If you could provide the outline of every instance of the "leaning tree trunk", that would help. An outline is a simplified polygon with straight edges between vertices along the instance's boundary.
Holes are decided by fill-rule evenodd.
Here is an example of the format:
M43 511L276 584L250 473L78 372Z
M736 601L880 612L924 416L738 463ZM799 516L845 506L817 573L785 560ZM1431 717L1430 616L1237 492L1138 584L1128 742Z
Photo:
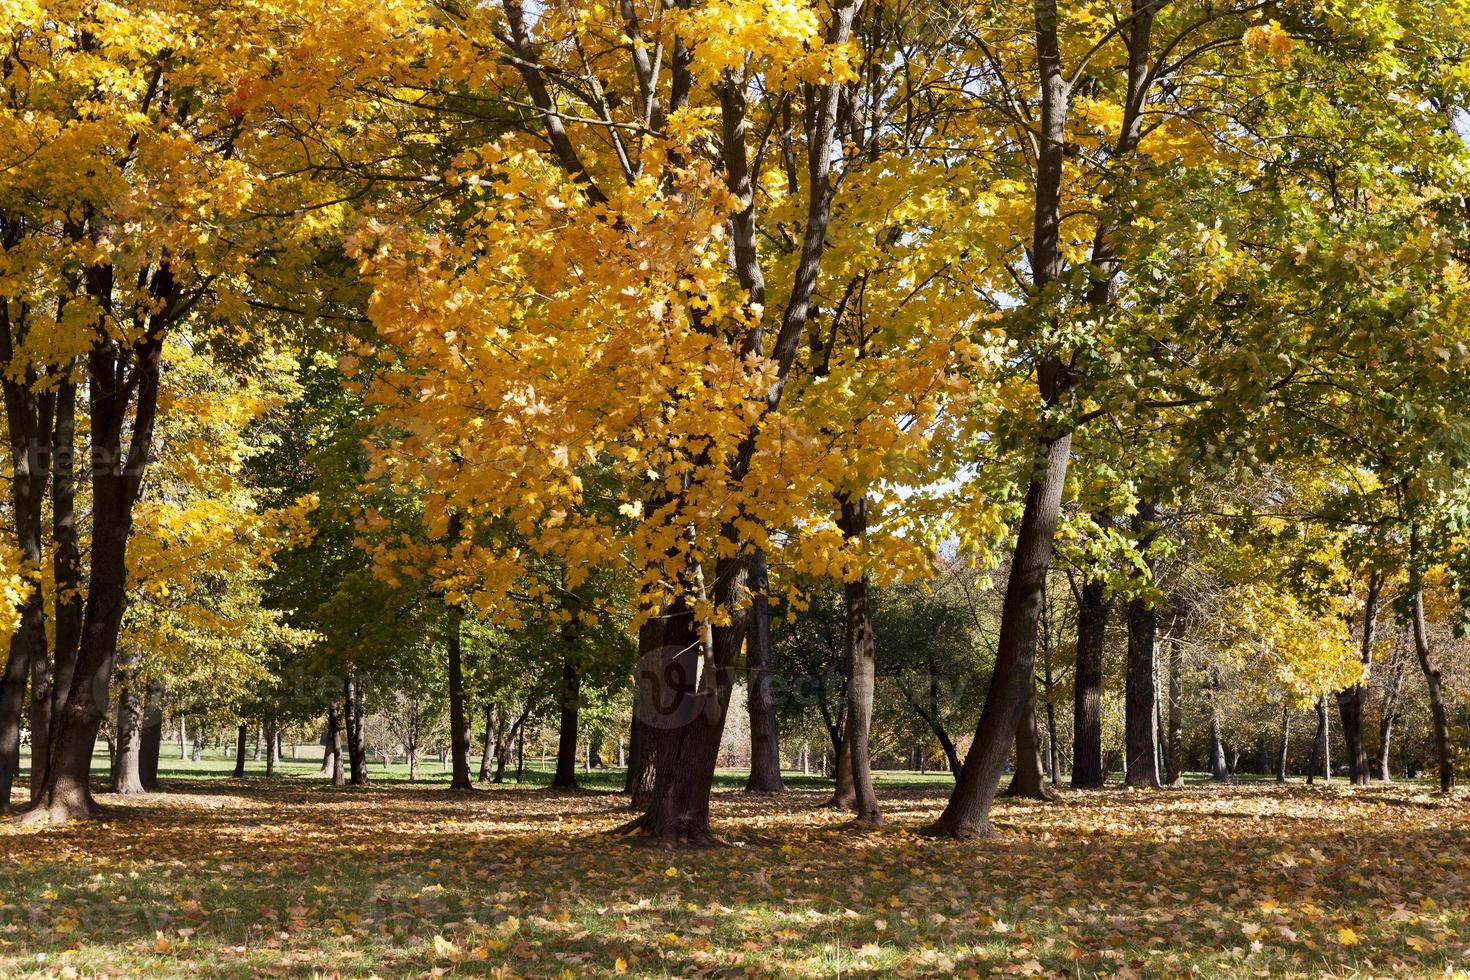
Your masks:
M1366 688L1363 683L1357 683L1337 693L1337 698L1351 784L1356 785L1367 785L1371 778L1363 719ZM1375 569L1371 572L1365 600L1360 648L1360 658L1366 672L1371 667L1375 643L1379 604L1383 581L1382 573Z
M472 783L469 760L469 724L465 705L462 654L462 612L457 606L449 608L447 627L448 676L452 767L451 790L464 791L472 789Z
M786 787L782 778L779 738L771 672L772 654L768 569L765 552L757 548L750 558L751 604L746 651L747 675L747 695L751 748L751 766L746 788L748 792L763 793L784 792Z
M141 794L147 792L141 773L141 760L145 714L145 699L135 672L139 657L135 651L127 650L119 658L117 692L116 729L116 750L113 761L110 787L112 792L125 795Z
M961 838L990 835L989 813L1025 707L1034 668L1038 624L1071 447L1071 432L1042 438L1038 444L1035 474L1029 483L1004 597L994 671L972 745L946 808L932 828L936 834ZM1063 365L1050 360L1042 365L1043 390L1049 393L1048 402L1056 401Z
M1077 789L1101 789L1106 778L1103 764L1101 705L1102 678L1106 625L1110 605L1104 583L1098 580L1088 580L1083 585L1078 598L1076 660L1074 692L1074 732L1071 786Z
M1005 792L1006 797L1033 799L1049 801L1056 799L1056 795L1045 779L1039 743L1036 732L1035 705L1034 683L1027 699L1015 734L1015 766L1011 781Z
M875 644L869 612L869 596L867 575L863 574L844 583L846 621L845 642L848 658L847 723L844 741L850 766L854 798L852 808L858 824L881 825L882 819L873 784L869 743L875 692ZM848 541L857 541L865 535L867 523L867 501L865 496L856 498L844 495L840 499L839 527Z
M1412 624L1414 643L1422 671L1426 679L1441 792L1449 794L1454 782L1453 763L1450 745L1447 715L1443 698L1441 673L1433 661L1431 648L1429 644L1423 602L1422 588L1416 587L1413 595Z

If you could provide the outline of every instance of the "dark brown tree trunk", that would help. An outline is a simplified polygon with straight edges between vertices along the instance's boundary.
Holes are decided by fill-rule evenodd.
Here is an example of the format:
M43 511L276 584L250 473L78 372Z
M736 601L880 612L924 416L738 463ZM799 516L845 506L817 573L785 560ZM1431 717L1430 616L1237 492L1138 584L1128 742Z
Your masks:
M75 672L81 638L84 610L81 585L81 560L76 517L76 425L77 391L75 383L69 380L59 384L56 397L52 476L54 610L54 668L48 679L50 703L45 713L49 732L48 744L54 744L60 737L58 727ZM33 716L37 710L37 705L32 704Z
M1350 778L1352 785L1367 785L1371 779L1364 727L1364 703L1367 688L1359 682L1337 693L1337 698ZM1382 573L1375 569L1371 572L1364 604L1363 623L1360 641L1360 657L1366 671L1371 666L1376 639L1378 612L1383 580Z
M1031 693L1027 698L1015 735L1015 766L1011 781L1005 792L1006 797L1033 799L1049 801L1055 800L1056 795L1045 779L1039 744L1036 733L1035 710L1035 693L1033 684Z
M1282 709L1280 732L1280 741L1276 772L1276 781L1285 783L1288 773L1290 722L1290 707L1284 705Z
M1078 594L1076 665L1074 693L1074 734L1071 785L1077 789L1101 789L1105 783L1106 775L1103 765L1101 714L1102 679L1106 626L1110 606L1103 581L1087 580Z
M267 753L265 774L268 778L274 776L279 759L279 744L278 733L275 720L270 718L267 722Z
M368 785L369 779L363 742L362 720L363 716L361 681L349 676L344 682L344 696L343 719L347 732L346 737L351 785Z
M1183 765L1183 658L1182 617L1176 617L1175 625L1168 635L1169 651L1169 685L1167 723L1165 784L1174 787L1184 786Z
M247 722L240 722L237 727L236 742L235 764L232 776L236 779L243 779L246 774L246 751L248 742L249 726Z
M863 575L844 583L846 622L845 644L848 658L847 719L844 741L850 765L854 798L852 809L859 824L878 825L883 822L872 780L869 740L875 692L875 644L869 612L868 579ZM860 540L867 532L867 498L843 496L839 499L839 527L848 541Z
M1421 668L1426 680L1441 793L1449 793L1454 783L1453 763L1446 710L1443 698L1441 673L1433 661L1428 636L1423 604L1422 588L1416 587L1412 599L1412 629L1414 642Z
M1155 668L1157 625L1157 608L1144 598L1135 598L1128 602L1128 652L1125 699L1125 739L1127 786L1159 788ZM1157 511L1151 502L1140 503L1132 522L1140 548L1147 549L1157 534ZM1145 560L1151 571L1153 562Z
M749 716L751 748L751 768L745 790L760 793L784 792L786 787L782 778L780 749L773 684L768 572L765 552L757 548L750 558L751 604L746 651L747 675L747 705Z
M912 694L900 675L899 682L900 691L913 710L929 728L939 743L947 761L949 770L957 779L962 767L955 745L941 720L939 708L939 681L931 666L929 673L928 702L927 707Z
M116 750L113 756L110 787L112 792L125 795L141 794L147 792L142 778L141 763L142 738L146 708L144 692L136 675L136 664L140 658L136 652L129 650L120 654L118 668L116 724Z
M465 705L462 657L462 612L457 606L448 610L447 621L448 685L449 689L450 729L452 767L451 790L464 791L472 789L469 755L470 751L469 723Z
M139 767L140 782L146 792L157 792L160 788L158 774L164 723L163 705L165 692L162 683L156 681L148 685L144 709L140 744Z
M638 638L638 663L630 735L628 764L624 790L630 797L630 807L635 810L645 809L653 791L657 749L657 735L653 723L659 718L656 706L659 689L659 678L667 652L664 647L665 641L667 608L661 606L658 617L652 617L640 627Z
M1212 673L1210 685L1209 724L1209 746L1211 779L1216 782L1226 782L1230 775L1221 734L1219 703L1220 685L1218 670Z
M578 787L577 777L580 692L580 673L569 637L564 639L567 647L563 658L561 682L558 693L558 704L560 713L558 746L554 778L551 784L552 788L573 789Z

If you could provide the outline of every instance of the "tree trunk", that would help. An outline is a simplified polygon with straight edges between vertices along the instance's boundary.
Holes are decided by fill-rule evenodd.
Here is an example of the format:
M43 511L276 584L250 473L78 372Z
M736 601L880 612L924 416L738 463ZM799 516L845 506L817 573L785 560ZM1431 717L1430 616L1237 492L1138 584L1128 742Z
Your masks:
M551 784L552 788L577 789L578 735L581 678L572 645L572 638L570 632L564 632L563 640L566 647L563 658L561 683L558 694L560 716L558 745L554 778Z
M1044 677L1043 686L1045 696L1045 715L1047 738L1047 749L1045 755L1049 779L1053 787L1060 785L1060 767L1055 710L1052 698L1054 681L1050 662L1048 658Z
M1183 642L1180 634L1182 617L1178 617L1168 637L1169 649L1169 682L1166 747L1166 770L1164 782L1171 787L1184 786L1183 765Z
M1038 622L1070 453L1071 432L1039 439L1036 472L1029 484L1003 603L994 671L972 745L949 803L933 827L933 833L960 838L990 835L989 813L1025 707L1034 667ZM1050 361L1041 367L1049 404L1059 396L1059 375L1064 369L1060 362Z
M1125 745L1127 764L1127 786L1159 788L1155 668L1157 609L1144 598L1135 598L1128 602L1128 652L1125 699ZM1157 510L1151 502L1140 503L1132 522L1140 548L1148 549L1157 534ZM1154 563L1146 560L1151 572Z
M160 760L164 718L162 707L165 693L162 683L156 681L148 685L144 709L140 744L139 767L140 782L146 792L155 792L159 790L158 772Z
M481 783L489 783L492 773L492 763L497 756L503 757L503 753L499 753L495 750L499 740L496 725L496 706L494 702L487 702L484 711L484 740L477 781Z
M1210 697L1209 742L1211 779L1216 782L1226 782L1230 774L1228 769L1224 747L1221 737L1221 731L1218 702L1220 686L1218 672L1214 672L1211 679Z
M361 682L349 676L344 682L344 697L343 718L347 733L347 746L351 785L368 785L369 779L364 751L362 727Z
M1441 673L1434 663L1429 642L1423 604L1422 588L1416 587L1413 595L1412 622L1413 639L1422 671L1426 679L1441 793L1450 793L1454 780L1453 766L1446 709L1443 699Z
M1287 779L1290 726L1290 711L1289 706L1284 705L1282 709L1282 717L1280 729L1280 743L1276 776L1276 781L1284 783Z
M1315 707L1317 718L1317 728L1314 742L1312 763L1309 769L1308 784L1312 784L1319 775L1326 781L1331 780L1330 746L1330 718L1325 697L1318 697Z
M652 617L640 627L638 638L638 662L629 745L629 755L624 790L629 796L631 809L641 810L647 806L653 790L655 772L657 735L653 724L657 719L656 701L658 694L658 679L665 657L665 625L666 607L661 607L657 617Z
M470 751L469 723L465 705L462 657L462 611L457 607L453 607L448 611L447 636L449 703L450 709L450 730L452 765L451 790L465 791L472 789L469 755Z
M1048 785L1044 776L1039 744L1036 733L1035 710L1035 693L1033 684L1031 694L1027 697L1015 736L1015 766L1011 781L1005 793L1007 797L1051 801L1056 799L1056 794Z
M786 787L782 778L779 738L771 670L772 658L768 571L765 552L758 548L750 558L750 571L752 598L746 647L747 679L747 705L749 717L751 748L751 767L746 786L748 792L765 793L784 792Z
M249 729L249 725L242 721L237 727L235 762L232 776L236 779L244 779L246 772L246 751Z
M1350 782L1354 785L1367 785L1371 778L1364 728L1363 712L1366 689L1361 682L1336 693L1349 771ZM1360 648L1360 657L1366 672L1372 664L1383 575L1376 569L1371 572L1365 600Z
M1110 605L1103 582L1091 580L1085 582L1078 596L1076 662L1074 697L1074 731L1071 785L1077 789L1101 789L1106 778L1103 762L1101 719L1101 695L1106 626Z
M844 583L846 614L845 643L848 657L847 724L844 740L850 765L854 799L852 808L858 824L880 825L882 818L872 780L869 741L875 691L875 646L869 609L868 579L865 574ZM867 529L867 497L839 497L839 526L848 542L862 539Z
M1407 662L1407 644L1401 631L1395 643L1394 654L1389 675L1382 698L1377 759L1378 778L1385 782L1391 781L1390 755L1392 731L1396 716L1403 677Z
M117 736L111 776L111 791L118 794L133 795L147 792L141 774L141 756L145 710L144 694L134 671L139 655L131 650L120 655L118 669L116 724Z
M273 777L279 761L279 746L278 731L276 727L276 723L273 718L267 724L267 742L266 777Z

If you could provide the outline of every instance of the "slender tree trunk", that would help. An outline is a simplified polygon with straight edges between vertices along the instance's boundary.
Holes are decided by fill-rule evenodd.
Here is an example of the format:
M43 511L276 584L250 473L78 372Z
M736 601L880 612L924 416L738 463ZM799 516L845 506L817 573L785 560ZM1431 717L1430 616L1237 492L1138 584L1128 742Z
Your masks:
M248 739L249 725L243 721L237 726L236 753L233 778L238 779L244 778L246 773L246 751Z
M1143 598L1135 598L1128 602L1128 653L1125 700L1125 745L1127 760L1127 782L1129 786L1159 788L1155 670L1157 623L1157 608ZM1156 535L1157 511L1151 502L1143 502L1133 520L1133 527L1142 548L1150 547Z
M1368 785L1371 776L1366 745L1363 714L1366 687L1359 682L1337 693L1336 698L1338 705L1349 771L1350 782L1354 785ZM1360 657L1366 671L1372 664L1383 579L1382 573L1376 569L1371 572L1365 598L1360 647Z
M1044 778L1040 748L1036 733L1034 684L1026 702L1015 734L1015 766L1011 781L1004 794L1009 797L1051 801L1057 797Z
M145 713L144 693L134 670L139 657L136 652L128 650L119 657L118 672L116 721L117 739L111 777L111 791L118 794L131 795L146 792L141 771L141 759Z
M1101 695L1106 626L1110 605L1103 582L1090 580L1083 585L1078 598L1076 659L1074 699L1074 731L1071 785L1077 789L1101 789L1107 776L1103 766L1101 718Z
M1378 778L1385 782L1391 781L1392 776L1390 761L1392 731L1396 716L1403 677L1407 662L1407 643L1401 631L1395 643L1394 655L1382 700L1379 733L1377 762Z
M1290 722L1290 711L1289 706L1283 705L1281 718L1280 735L1280 742L1276 778L1278 782L1285 783L1288 773Z
M449 702L450 710L450 730L452 765L451 790L464 791L472 789L469 756L470 750L469 723L465 705L462 654L462 612L457 606L448 610L447 637Z
M1433 661L1424 612L1422 588L1416 587L1413 595L1412 624L1414 643L1422 671L1426 679L1441 793L1449 793L1454 783L1453 766L1446 709L1443 698L1441 673Z
M1168 638L1169 646L1169 683L1166 751L1166 765L1165 784L1178 788L1184 785L1183 766L1183 643L1179 631L1181 627L1180 620L1176 619L1175 629L1171 630Z
M1047 746L1046 759L1049 778L1053 787L1060 785L1060 767L1055 710L1052 698L1052 692L1054 683L1049 659L1044 674L1045 715L1047 738Z
M1209 745L1211 778L1216 782L1225 782L1230 774L1227 764L1225 751L1221 736L1219 702L1220 684L1218 671L1212 672L1210 687Z
M60 739L59 725L75 673L80 647L84 610L81 582L81 559L75 505L77 478L76 429L77 385L68 378L57 385L52 472L54 615L54 666L47 685L50 701L43 715L48 733L47 746L55 745ZM39 705L32 703L33 727L40 727ZM33 792L37 780L33 772Z
M1330 781L1331 775L1330 752L1330 718L1325 697L1318 697L1315 707L1317 719L1317 729L1314 741L1312 762L1309 767L1308 784L1314 783L1317 776L1321 776L1326 781Z
M853 811L859 824L880 825L882 818L872 780L869 740L875 692L875 665L876 653L869 608L868 580L865 574L844 583L846 618L845 644L848 658L847 725L844 741L850 766L854 796ZM839 500L839 527L848 541L860 540L867 532L867 498L843 495Z
M481 783L489 783L492 773L492 762L497 757L503 758L503 754L496 751L499 738L496 727L496 706L494 702L487 702L484 711L484 742L477 780Z
M572 647L572 640L569 634L563 637L566 648L563 658L561 683L558 694L558 702L560 713L558 746L554 778L551 784L552 788L577 789L578 737L581 677Z
M361 682L351 676L344 680L344 697L343 718L347 731L346 737L351 785L367 785L369 781L362 736Z
M265 775L269 778L274 776L279 760L279 748L280 744L275 719L270 719L267 723L267 754Z
M751 748L751 766L746 791L760 793L784 792L786 787L782 778L780 749L773 684L769 584L766 556L763 550L757 548L750 559L751 603L746 651L747 675L747 705L749 717Z

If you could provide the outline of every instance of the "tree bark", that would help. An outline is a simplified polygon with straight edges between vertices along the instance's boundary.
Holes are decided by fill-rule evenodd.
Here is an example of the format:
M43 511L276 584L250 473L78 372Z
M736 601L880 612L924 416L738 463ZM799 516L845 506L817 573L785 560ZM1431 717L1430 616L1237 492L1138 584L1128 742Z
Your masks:
M1104 582L1089 579L1083 585L1078 597L1075 688L1074 693L1074 735L1071 786L1076 789L1101 789L1106 779L1103 763L1101 719L1102 678L1107 618L1111 604L1107 598Z
M1134 598L1128 602L1128 652L1125 699L1125 742L1127 773L1126 784L1133 787L1159 788L1155 666L1157 626L1157 608L1143 598ZM1142 502L1132 522L1140 548L1147 549L1157 535L1157 510L1151 502ZM1152 573L1154 563L1146 558L1146 563Z
M1453 762L1450 744L1446 709L1443 699L1441 673L1433 661L1424 610L1422 589L1416 580L1412 610L1412 628L1415 647L1427 687L1436 755L1438 765L1440 792L1449 794L1454 782Z
M747 705L749 717L751 749L751 767L746 786L748 792L765 793L784 792L786 787L782 778L779 737L771 670L772 654L768 572L765 551L757 548L750 558L751 604L746 651L747 675Z
M274 776L279 759L279 744L278 731L275 720L271 719L267 723L267 734L268 738L266 766L265 774L268 778Z
M1210 686L1209 744L1211 777L1214 782L1226 782L1230 775L1221 734L1219 703L1220 684L1218 671L1213 671Z
M125 795L141 794L147 792L142 778L141 761L145 707L144 692L140 689L135 669L139 656L135 651L126 651L119 657L118 674L116 722L116 750L113 760L111 776L111 792Z
M1280 731L1280 743L1276 776L1276 781L1284 783L1287 779L1290 726L1290 707L1283 704Z
M165 691L161 682L156 681L148 685L144 709L140 743L139 772L141 784L146 792L157 792L160 787L158 776L164 721L163 707Z
M496 703L487 701L484 712L484 740L477 781L481 783L489 783L492 773L492 763L499 754L496 749L501 733L497 733L496 718Z
M464 791L472 789L469 756L470 751L469 724L465 704L462 657L462 612L457 606L449 609L447 619L448 680L450 709L450 730L452 766L451 790Z
M1354 785L1367 785L1371 778L1363 719L1366 688L1363 683L1357 683L1336 694L1349 770L1350 782ZM1365 598L1360 646L1360 657L1366 671L1371 667L1376 639L1378 612L1383 580L1383 574L1375 568L1371 573Z
M243 779L246 774L246 751L248 740L249 727L248 723L242 721L237 725L235 763L232 776L236 779Z
M657 705L659 677L666 654L665 643L667 603L663 603L657 617L652 617L640 627L638 637L638 664L630 734L628 762L624 790L630 797L630 807L635 810L643 810L650 800L654 785L657 750L657 734L653 724L658 716Z
M554 778L551 784L552 788L577 789L578 735L580 695L580 674L573 649L571 633L567 632L563 636L565 646L558 700L560 714L558 746Z
M868 576L863 574L844 583L846 622L845 643L848 657L847 720L844 742L849 760L854 798L852 808L858 824L880 825L882 818L872 780L869 742L875 691L875 644L869 612ZM839 527L849 543L865 536L867 525L867 501L865 496L855 497L844 495L839 498Z
M1015 766L1011 781L1005 792L1006 797L1051 801L1056 799L1056 795L1045 779L1039 743L1036 732L1034 683L1031 692L1026 701L1015 735Z
M1180 632L1182 625L1182 618L1176 618L1174 629L1169 632L1169 683L1166 752L1166 770L1164 782L1171 787L1180 787L1184 786L1183 765L1183 641Z
M347 746L351 785L359 786L368 784L369 779L363 742L362 719L363 714L361 681L349 676L344 682L344 697L343 718L347 733Z
M1394 654L1382 699L1379 729L1378 752L1376 761L1379 779L1385 782L1391 781L1390 757L1392 732L1396 716L1403 677L1407 662L1407 645L1401 632L1395 643Z
M54 666L48 679L49 703L45 712L49 734L47 745L55 744L60 738L59 725L75 672L81 638L84 610L81 585L81 560L76 514L76 427L77 387L69 378L57 385L52 472L54 614ZM37 705L33 703L33 718L38 718Z
M1314 742L1312 763L1309 768L1308 784L1312 784L1319 775L1326 781L1331 780L1330 746L1330 717L1325 696L1318 698L1315 707L1317 719L1317 728Z

